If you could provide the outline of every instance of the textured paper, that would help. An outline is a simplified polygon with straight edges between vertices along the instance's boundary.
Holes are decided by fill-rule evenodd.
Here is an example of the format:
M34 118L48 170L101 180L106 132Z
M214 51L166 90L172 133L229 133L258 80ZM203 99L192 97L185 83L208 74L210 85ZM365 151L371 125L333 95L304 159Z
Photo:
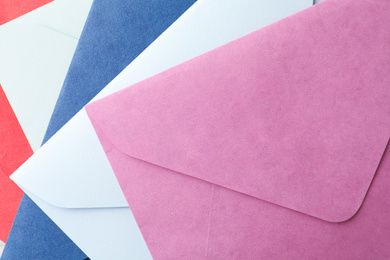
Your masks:
M98 140L84 110L81 111L37 152L32 159L15 174L14 178L24 189L56 222L81 248L88 247L92 250L99 245L104 246L104 252L96 251L97 257L108 258L118 252L126 253L128 249L137 258L141 258L140 251L146 247L117 182ZM121 84L110 84L106 89L124 88L134 81L140 80L187 60L248 33L312 5L312 2L307 0L290 2L286 0L268 1L247 0L243 1L219 1L198 1L176 22L121 73ZM103 231L94 228L100 224L110 225L104 236L94 235ZM87 240L85 234L91 235ZM86 253L93 259L92 254ZM71 161L68 155L72 155ZM66 210L62 207L71 208ZM245 14L246 19L242 19ZM124 248L119 250L120 246Z
M144 1L138 0L131 1L123 0L108 1L104 0L96 0L93 5L64 83L62 90L49 126L45 141L70 118L126 66L136 57L192 4L194 0L169 1L165 0ZM49 210L45 211L51 218L59 213L64 223L57 223L70 237L91 259L114 259L151 258L140 232L126 232L133 223L129 221L119 227L117 223L129 215L129 209L113 209L115 218L107 218L107 212L99 209L81 210L70 212L62 208L53 212ZM33 220L35 225L31 225L29 221L14 227L11 232L12 241L7 243L5 254L13 260L23 252L24 259L29 259L37 251L53 259L81 259L76 246L66 243L62 249L54 246L45 246L47 237L55 241L63 236L59 230L41 211L29 198L25 197L18 215L21 223L27 216ZM62 194L77 201L85 197L85 193L73 193L69 191L68 195ZM115 179L111 177L111 181L125 206L126 202ZM46 209L48 203L30 196L39 206ZM55 180L59 168L53 167L49 172ZM36 244L25 247L26 239L37 240ZM129 240L135 241L131 247L123 246ZM92 186L99 188L95 183L89 182L87 187ZM44 160L45 165L50 165L51 160ZM48 232L45 224L49 226L52 233ZM43 179L34 179L39 183ZM40 232L35 232L40 227Z
M0 137L2 141L0 146L1 164L2 169L9 175L25 160L32 154L30 145L36 150L40 145L64 79L89 10L92 0L56 0L56 1L39 8L0 27L0 81L16 115L22 126L24 132L9 129L17 123L16 118L0 120ZM87 256L54 225L42 211L21 206L18 211L24 213L17 216L2 259L81 259ZM6 219L0 219L0 225L6 227L8 233L22 197L22 193L8 178L1 174L0 193L7 196L1 198L0 205L8 205L9 209L0 211ZM23 198L24 203L31 202L28 198ZM8 1L16 4L22 1ZM26 140L24 135L26 135L30 144ZM6 103L0 103L1 107ZM51 238L55 235L55 239Z
M6 241L23 194L21 190L9 177L21 164L31 156L33 152L9 103L0 85L0 120L1 124L0 131L0 240Z
M390 4L368 1L328 0L323 3L256 32L87 106L88 113L152 255L155 259L214 258L258 259L263 258L292 259L385 259L390 256L389 213L386 173L388 156L380 163L390 137L390 85L389 18ZM363 203L379 164L378 183L370 189L367 200Z
M245 35L313 5L311 0L303 0L295 1L283 0L265 1L249 0L237 2L236 0L216 0L205 3L198 3L181 18L178 22L174 24L156 41L143 52L135 61L130 64L93 99L96 100L114 92L141 81L188 60ZM245 19L241 18L245 15Z
M34 150L39 148L47 127L62 85L91 5L93 0L57 0L0 27L0 82L31 145Z
M10 21L29 12L46 4L54 0L11 0L13 1L7 0L1 0L0 3L0 25L1 25Z
M117 0L111 1L95 0L84 34L79 43L53 112L52 119L49 124L45 137L45 142L57 131L131 62L162 33L185 11L193 4L196 0L171 1L163 0L144 1L136 0L129 1Z
M13 260L36 259L50 260L55 259L83 259L87 257L50 219L28 196L23 196L19 209L2 255L0 260Z

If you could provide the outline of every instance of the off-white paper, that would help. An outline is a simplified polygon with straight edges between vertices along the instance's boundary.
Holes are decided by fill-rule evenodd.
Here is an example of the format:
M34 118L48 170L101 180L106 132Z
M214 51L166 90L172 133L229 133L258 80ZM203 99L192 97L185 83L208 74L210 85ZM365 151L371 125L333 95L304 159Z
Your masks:
M12 21L0 26L0 82L31 145L34 151L40 147L43 138L73 55L93 0L56 0Z

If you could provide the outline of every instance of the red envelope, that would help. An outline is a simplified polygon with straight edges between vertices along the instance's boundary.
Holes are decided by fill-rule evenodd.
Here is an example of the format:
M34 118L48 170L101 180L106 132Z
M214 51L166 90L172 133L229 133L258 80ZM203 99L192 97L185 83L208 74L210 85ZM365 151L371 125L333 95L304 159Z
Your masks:
M390 2L366 0L329 0L317 5L121 91L90 104L86 109L152 256L157 259L390 259L390 153L387 149L390 133Z
M23 193L19 188L9 177L17 168L33 154L32 149L11 107L3 90L0 84L0 240L5 242L8 236L10 230L20 202L23 195Z
M0 25L1 25L10 21L29 12L46 4L54 0L0 0Z

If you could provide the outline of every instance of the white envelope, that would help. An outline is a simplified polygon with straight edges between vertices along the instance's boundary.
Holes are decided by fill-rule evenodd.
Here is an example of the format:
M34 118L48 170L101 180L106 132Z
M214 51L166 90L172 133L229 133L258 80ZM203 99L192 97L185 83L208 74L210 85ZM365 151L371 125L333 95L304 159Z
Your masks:
M149 259L151 256L114 175L108 161L84 109L73 118L15 173L11 177L28 195L91 259ZM313 0L215 0L211 1L199 0L169 28L120 74L97 96L95 100L147 78L242 36L312 5Z
M39 149L53 110L64 80L79 38L90 9L93 0L56 0L48 4L10 22L0 26L0 82L33 149Z

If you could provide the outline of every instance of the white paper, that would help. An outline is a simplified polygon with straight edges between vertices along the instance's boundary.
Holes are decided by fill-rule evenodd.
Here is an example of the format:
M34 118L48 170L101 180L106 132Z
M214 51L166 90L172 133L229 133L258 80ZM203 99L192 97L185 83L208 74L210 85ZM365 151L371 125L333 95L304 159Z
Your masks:
M137 225L128 207L121 208L125 203L119 186L115 187L115 176L111 169L100 145L90 142L99 142L83 109L54 136L28 161L11 177L91 259L147 259L151 258ZM199 0L168 29L135 60L94 99L100 98L197 56L312 5L312 0L212 0ZM81 156L80 151L89 157L82 161L69 155ZM97 228L96 223L108 223L109 228ZM75 142L71 140L83 140L83 136L89 136L87 142ZM100 247L106 241L114 241L110 246ZM88 205L98 207L93 209L88 209ZM82 193L84 198L77 199ZM71 193L79 194L75 198ZM60 207L66 205L67 209Z
M4 245L5 246L4 242L0 241L0 258L4 249Z
M53 110L64 80L79 38L93 0L55 0L55 1L33 11L12 21L0 26L0 82L21 125L33 150L37 150L41 144Z

